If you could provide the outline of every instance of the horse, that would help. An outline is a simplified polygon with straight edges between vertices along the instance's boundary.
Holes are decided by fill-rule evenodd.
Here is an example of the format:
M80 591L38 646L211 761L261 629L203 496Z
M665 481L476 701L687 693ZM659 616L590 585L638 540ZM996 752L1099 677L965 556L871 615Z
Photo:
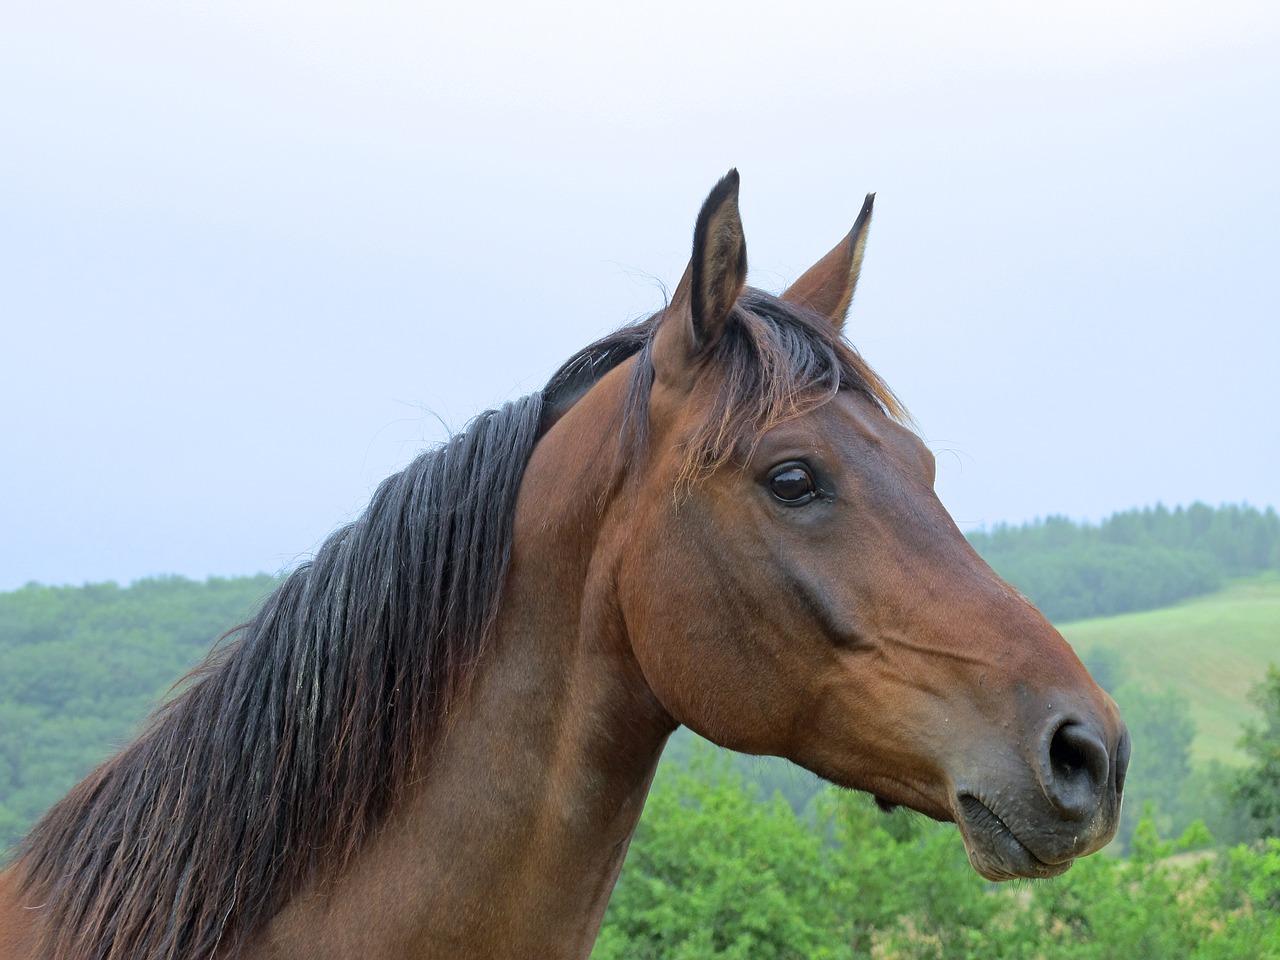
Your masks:
M842 334L863 261L874 195L869 195L849 234L778 297L750 287L734 170L712 189L696 219L690 263L664 307L572 356L540 391L488 412L381 484L361 517L332 534L150 720L136 741L92 772L35 825L0 880L0 951L7 960L159 960L163 958L565 958L589 955L667 738L680 724L733 751L784 757L834 783L957 825L974 869L989 880L1054 876L1110 840L1116 829L1130 744L1118 711L1054 628L975 554L934 493L934 460L900 401Z

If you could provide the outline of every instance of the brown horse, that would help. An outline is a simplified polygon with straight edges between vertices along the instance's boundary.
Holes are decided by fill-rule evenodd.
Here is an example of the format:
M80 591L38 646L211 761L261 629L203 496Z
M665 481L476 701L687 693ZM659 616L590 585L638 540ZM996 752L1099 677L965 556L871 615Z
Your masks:
M778 298L748 287L735 171L712 190L697 221L691 263L666 309L581 351L539 393L489 413L382 485L362 518L331 536L311 563L291 573L235 642L221 649L132 745L92 773L36 825L0 884L0 953L5 959L156 960L163 958L583 957L589 953L665 742L679 723L732 750L787 757L829 780L958 824L975 868L989 879L1054 876L1110 840L1116 826L1129 745L1117 711L1055 630L976 556L933 493L933 456L909 428L896 398L840 335L860 269L872 198L847 238Z

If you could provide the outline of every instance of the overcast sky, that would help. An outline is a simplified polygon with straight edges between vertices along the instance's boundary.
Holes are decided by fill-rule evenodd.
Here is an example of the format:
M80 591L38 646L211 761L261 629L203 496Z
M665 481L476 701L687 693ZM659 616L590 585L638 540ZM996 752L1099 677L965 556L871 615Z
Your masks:
M293 2L17 2L0 19L0 586L280 571L360 510L377 481L480 410L538 388L568 354L613 327L655 310L684 267L700 201L728 167L739 168L752 283L777 292L847 232L867 190L879 194L850 337L906 401L940 460L939 491L964 530L1057 513L1087 519L1158 501L1280 505L1280 3L1261 2L881 3L430 4Z

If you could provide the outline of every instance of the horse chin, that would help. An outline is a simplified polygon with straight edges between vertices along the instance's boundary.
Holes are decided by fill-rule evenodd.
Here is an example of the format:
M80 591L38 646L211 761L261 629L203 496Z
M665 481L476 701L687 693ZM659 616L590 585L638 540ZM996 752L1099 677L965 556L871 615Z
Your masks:
M878 808L883 812L887 814L892 814L900 805L875 794L873 798Z
M1074 862L1074 857L1053 863L1042 861L991 808L972 794L962 794L958 797L956 821L973 868L986 879L996 881L1024 878L1048 878L1064 874Z

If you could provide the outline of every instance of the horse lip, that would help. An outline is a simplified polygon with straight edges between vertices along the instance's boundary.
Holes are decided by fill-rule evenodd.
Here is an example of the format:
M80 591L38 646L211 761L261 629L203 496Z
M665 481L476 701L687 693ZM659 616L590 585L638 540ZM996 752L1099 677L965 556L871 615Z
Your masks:
M973 793L959 793L957 797L956 820L972 864L977 871L987 879L997 881L1019 878L1046 878L1062 874L1073 864L1074 857L1053 864L1041 860L988 805Z

